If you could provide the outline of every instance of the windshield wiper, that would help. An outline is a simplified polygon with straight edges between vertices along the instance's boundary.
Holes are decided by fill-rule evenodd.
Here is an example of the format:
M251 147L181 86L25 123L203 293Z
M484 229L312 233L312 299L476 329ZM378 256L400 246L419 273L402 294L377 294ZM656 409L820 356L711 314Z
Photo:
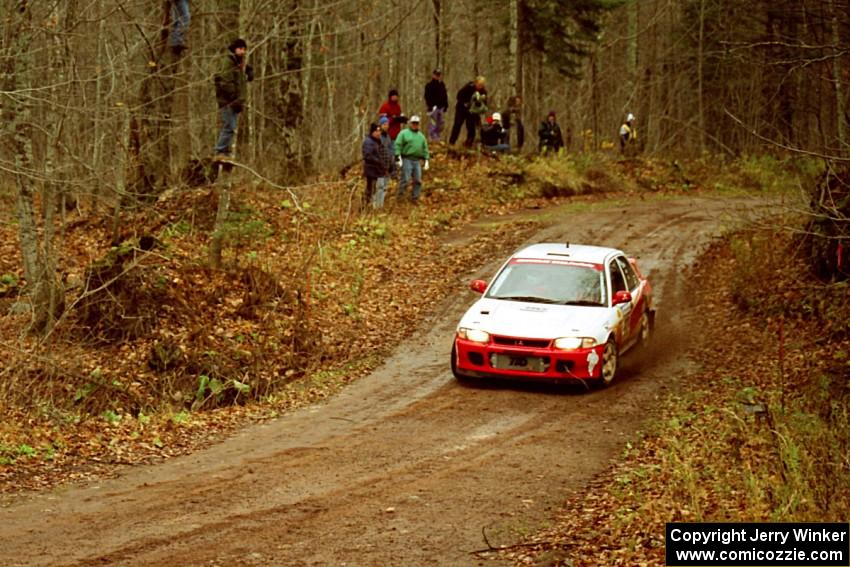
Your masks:
M568 300L570 301L557 302L563 305L578 306L602 306L603 304L599 302L595 301L585 300Z
M551 299L533 296L497 296L492 299L498 299L515 301L530 302L535 303L554 304L559 303L558 301Z

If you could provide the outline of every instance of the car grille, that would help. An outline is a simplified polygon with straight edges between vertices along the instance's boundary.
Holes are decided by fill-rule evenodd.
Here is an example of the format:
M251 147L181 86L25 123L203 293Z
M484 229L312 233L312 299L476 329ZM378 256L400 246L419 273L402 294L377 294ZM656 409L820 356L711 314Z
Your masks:
M550 346L551 340L541 339L526 339L498 336L493 337L493 342L499 345L538 348L546 348Z

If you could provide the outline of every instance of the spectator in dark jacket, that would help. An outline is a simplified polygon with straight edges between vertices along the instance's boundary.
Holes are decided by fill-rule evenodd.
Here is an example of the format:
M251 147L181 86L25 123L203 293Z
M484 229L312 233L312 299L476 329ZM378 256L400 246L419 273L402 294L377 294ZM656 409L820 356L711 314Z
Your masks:
M471 147L474 142L477 130L480 126L480 119L481 111L477 105L473 108L474 101L486 100L487 94L484 77L477 77L475 81L469 82L457 92L454 122L449 143L453 144L457 141L462 126L466 124L467 136L464 146ZM486 104L482 110L486 113Z
M215 149L216 158L225 158L230 155L232 142L236 131L239 115L244 108L247 96L246 55L247 45L244 39L238 38L229 44L227 54L223 60L221 66L214 76L214 80L217 102L222 123Z
M389 183L390 179L395 178L398 174L396 163L394 156L395 150L395 143L388 134L389 124L389 120L386 116L379 119L379 124L381 131L381 141L385 151L387 175L377 179L375 193L373 199L373 208L382 208L384 203L384 199Z
M485 125L481 128L481 142L485 149L495 152L507 152L511 149L507 139L508 135L507 131L503 128L501 121L502 119L500 113L496 112L487 120Z
M556 112L550 111L547 117L546 121L542 122L538 132L539 138L539 149L541 153L558 152L564 145L563 135L561 129L556 120Z
M425 85L424 95L426 106L426 111L430 119L428 132L430 141L437 141L440 139L444 125L444 116L448 109L448 97L446 87L442 79L441 69L435 69L432 74L432 79Z
M394 158L395 142L389 135L389 128L390 120L386 117L382 115L378 123L381 129L381 140L387 152L389 161L388 166L388 173L390 177L394 177L398 174Z
M364 203L375 205L373 200L375 195L375 188L377 181L388 177L388 163L393 158L388 158L385 147L381 141L382 130L378 124L372 123L368 134L363 141L361 150L363 159L364 175L366 179L366 186L364 196ZM381 195L381 202L383 199L383 195Z

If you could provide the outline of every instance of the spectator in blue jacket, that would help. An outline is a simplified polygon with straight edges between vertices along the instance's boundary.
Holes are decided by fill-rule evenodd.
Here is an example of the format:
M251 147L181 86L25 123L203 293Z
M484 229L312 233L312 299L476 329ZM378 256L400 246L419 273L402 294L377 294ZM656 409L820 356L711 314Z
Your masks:
M388 162L392 159L387 156L385 147L381 141L382 130L378 124L372 123L370 126L369 133L365 138L362 144L362 155L363 159L364 175L366 179L366 186L364 196L364 204L374 204L375 189L378 180L382 179L386 180L388 176ZM386 185L384 181L384 190ZM383 194L380 199L383 200Z

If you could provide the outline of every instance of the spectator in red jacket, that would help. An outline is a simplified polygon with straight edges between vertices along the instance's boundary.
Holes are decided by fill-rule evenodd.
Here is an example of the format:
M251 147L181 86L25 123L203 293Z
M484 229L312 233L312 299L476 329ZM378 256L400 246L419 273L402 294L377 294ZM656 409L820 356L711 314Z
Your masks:
M379 110L379 115L387 117L390 121L388 133L393 141L398 135L405 120L402 114L402 109L399 100L399 95L397 89L391 89L388 94L388 100L383 103Z

